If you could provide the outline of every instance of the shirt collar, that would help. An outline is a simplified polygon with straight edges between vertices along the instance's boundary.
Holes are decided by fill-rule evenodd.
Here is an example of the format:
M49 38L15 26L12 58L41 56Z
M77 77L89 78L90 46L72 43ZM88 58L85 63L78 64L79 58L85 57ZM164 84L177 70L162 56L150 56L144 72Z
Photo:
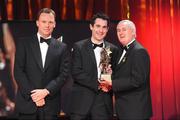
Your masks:
M100 44L103 43L103 49L105 47L105 43L103 38L98 44ZM92 36L91 39L92 44L95 43L93 44L97 44L97 43L92 42L95 41Z
M39 43L40 41L40 37L42 37L39 33L38 31L37 35ZM51 35L46 38L44 39L48 39L51 38Z
M134 39L130 41L126 46L128 49L130 45L130 44L134 42L136 40Z

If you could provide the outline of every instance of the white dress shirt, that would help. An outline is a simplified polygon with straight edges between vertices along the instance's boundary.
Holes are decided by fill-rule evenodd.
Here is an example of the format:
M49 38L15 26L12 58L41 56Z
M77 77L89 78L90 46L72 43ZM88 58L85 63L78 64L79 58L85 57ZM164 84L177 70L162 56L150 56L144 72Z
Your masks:
M102 48L100 47L96 47L94 50L94 52L96 60L97 67L98 75L98 80L100 78L101 74L101 70L99 64L100 64L101 54ZM103 42L103 46L104 48L104 44ZM101 43L100 42L100 44L101 44Z
M120 63L125 55L126 54L126 50L123 50L123 52L119 60L118 64L120 64ZM131 41L126 45L127 49L129 49L129 45L134 41L136 40L134 39Z
M44 42L42 43L40 43L40 38L41 36L38 32L37 34L39 43L41 53L42 63L44 68L46 57L47 52L49 45L48 44ZM48 39L52 37L50 36L48 37L46 38Z

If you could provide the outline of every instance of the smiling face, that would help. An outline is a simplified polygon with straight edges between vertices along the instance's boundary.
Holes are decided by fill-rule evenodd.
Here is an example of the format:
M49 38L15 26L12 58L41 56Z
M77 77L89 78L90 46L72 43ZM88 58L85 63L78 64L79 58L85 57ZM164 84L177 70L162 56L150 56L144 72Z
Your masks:
M135 39L136 36L135 29L134 30L132 26L131 26L126 22L122 22L118 24L117 27L117 34L119 42L124 46L128 44L128 43L134 39Z
M95 43L101 42L105 37L108 31L108 24L107 20L101 19L102 18L98 18L94 21L96 22L92 25L93 24L90 24L90 28L92 32L92 37Z
M41 13L38 20L36 22L36 26L37 24L39 34L45 38L50 36L52 34L53 30L54 29L56 24L55 21L55 16L51 13Z

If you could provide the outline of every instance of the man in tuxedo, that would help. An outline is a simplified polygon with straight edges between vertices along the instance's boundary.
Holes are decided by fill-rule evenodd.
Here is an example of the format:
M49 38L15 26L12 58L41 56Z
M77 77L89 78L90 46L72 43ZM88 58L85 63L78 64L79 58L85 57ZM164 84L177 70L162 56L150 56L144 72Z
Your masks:
M73 47L72 60L72 75L74 82L72 90L71 102L70 109L71 109L70 116L71 120L85 120L89 119L94 120L108 120L112 119L113 112L112 103L112 91L107 92L103 92L100 87L98 79L99 80L101 72L99 65L100 61L100 54L102 49L109 46L112 53L111 56L111 61L116 61L114 60L117 49L115 46L108 42L104 40L105 37L108 31L109 25L109 17L106 15L102 13L98 13L94 15L90 21L90 29L92 33L91 37L80 41L76 42ZM112 70L114 66L112 62Z
M104 80L103 82L109 85L112 85L112 88L115 95L115 104L116 112L118 119L122 120L123 119L138 120L149 119L152 115L152 109L150 91L150 58L146 49L135 39L136 37L136 29L135 25L132 21L128 20L123 20L118 23L117 28L117 34L119 41L122 45L123 47L122 52L120 48L120 53L123 53L119 56L119 60L115 69L115 71L113 71L112 80Z
M37 17L36 24L38 28L38 32L34 36L22 38L21 40L18 40L16 53L15 56L15 62L14 73L18 86L18 91L16 97L16 107L15 109L19 119L35 119L42 120L46 119L48 120L52 120L58 119L58 115L60 111L60 91L65 81L69 71L69 53L67 49L67 45L55 39L51 35L56 24L55 21L55 13L52 9L46 8L42 8L39 12Z

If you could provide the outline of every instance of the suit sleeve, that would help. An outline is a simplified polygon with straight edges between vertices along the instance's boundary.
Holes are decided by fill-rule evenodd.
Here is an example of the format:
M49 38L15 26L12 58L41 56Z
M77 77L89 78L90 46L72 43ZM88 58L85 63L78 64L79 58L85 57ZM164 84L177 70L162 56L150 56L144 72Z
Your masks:
M123 77L118 78L118 77L113 80L112 82L113 86L113 90L116 92L120 91L124 91L136 89L142 86L148 82L147 79L149 77L150 61L149 56L146 50L142 49L139 50L134 53L133 59L132 57L131 59L131 63L127 63L132 65L127 69L130 69L128 73L124 75L120 75ZM117 73L120 74L122 73ZM123 72L122 74L124 74ZM117 79L119 80L116 80Z
M15 56L14 72L16 83L17 81L18 88L20 91L20 92L25 99L28 100L30 99L30 94L31 94L30 92L32 89L31 83L29 81L26 74L26 70L25 66L26 62L25 63L26 59L26 51L25 42L23 40L19 40L19 42L17 44Z
M62 52L62 55L60 57L59 75L53 80L51 80L51 82L46 86L46 90L47 88L50 92L50 96L52 96L58 92L59 92L60 88L62 88L62 87L64 84L69 74L70 68L70 52L67 47L68 46L64 44L63 48L64 46L64 48Z

